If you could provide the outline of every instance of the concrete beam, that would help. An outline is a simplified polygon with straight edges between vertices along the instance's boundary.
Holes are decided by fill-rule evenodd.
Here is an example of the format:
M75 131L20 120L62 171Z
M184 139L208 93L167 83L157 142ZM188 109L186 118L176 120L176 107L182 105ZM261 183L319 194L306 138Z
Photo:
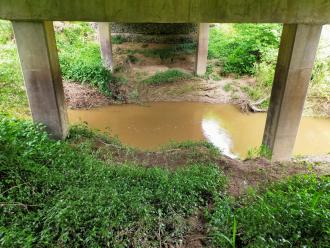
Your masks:
M112 45L111 34L111 23L107 22L99 22L98 25L99 40L100 42L101 56L105 67L112 71L113 67Z
M41 123L46 125L47 130L53 138L61 139L67 136L68 126L67 114L64 101L64 95L62 82L54 32L52 22L26 22L14 21L13 26L24 78L26 88L33 119L37 123Z
M292 24L290 25L284 25L279 54L269 108L263 140L263 144L269 147L272 152L272 159L278 161L290 159L294 146L296 137L302 114L305 100L309 83L322 29L322 25L298 24Z
M139 0L137 1L129 0L34 0L0 0L0 19L19 20L25 21L30 20L74 21L114 22L139 23L306 23L316 23L321 24L330 23L330 1L326 0Z
M208 50L209 30L209 24L207 23L201 23L200 25L199 23L198 38L198 43L195 68L195 71L198 76L202 76L206 73L207 65Z

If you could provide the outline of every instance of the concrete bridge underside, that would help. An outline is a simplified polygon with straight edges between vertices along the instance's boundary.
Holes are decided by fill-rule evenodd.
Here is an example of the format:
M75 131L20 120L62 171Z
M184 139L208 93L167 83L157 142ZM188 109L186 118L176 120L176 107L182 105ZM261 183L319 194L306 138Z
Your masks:
M100 22L100 34L104 61L107 66L111 68L111 45L108 41L110 32L106 23L110 22L143 23L200 23L196 69L196 74L203 74L206 67L208 25L204 23L283 23L284 25L276 71L264 135L263 143L271 149L274 160L285 160L290 159L301 117L323 24L330 23L330 1L324 0L138 0L69 0L0 0L0 19L12 20L30 106L34 121L45 124L51 136L59 139L67 137L68 123L61 76L52 21L91 21Z

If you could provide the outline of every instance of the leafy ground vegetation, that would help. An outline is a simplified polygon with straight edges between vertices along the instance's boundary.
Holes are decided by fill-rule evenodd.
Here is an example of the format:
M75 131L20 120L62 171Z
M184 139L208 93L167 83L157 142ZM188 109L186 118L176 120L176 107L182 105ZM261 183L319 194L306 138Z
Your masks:
M174 172L165 169L155 168L146 169L129 163L118 164L104 163L87 152L89 148L73 149L68 143L51 141L44 132L40 131L40 127L34 127L30 123L12 120L1 117L1 128L1 222L0 241L3 247L32 246L41 246L75 247L79 246L92 247L157 247L163 243L179 243L186 231L185 219L207 203L216 193L224 188L224 178L220 171L212 165L205 165L193 164L188 168L179 169Z
M329 177L317 175L305 169L301 171L309 175L295 176L288 180L262 187L258 190L248 189L246 195L239 198L232 198L228 186L232 180L226 168L226 163L212 145L205 143L192 143L174 144L159 153L146 154L124 146L116 140L93 132L83 127L74 127L66 141L51 141L41 126L36 126L27 121L18 120L2 115L0 119L0 198L0 243L2 247L143 247L166 247L170 246L193 247L209 246L218 247L328 247L330 243L329 237L330 211ZM150 157L150 164L138 164L139 160L147 161L146 157ZM176 167L166 167L176 159ZM295 167L303 168L303 165L289 165ZM243 175L242 171L236 175Z
M259 25L251 24L236 24L232 25L223 25L213 27L210 32L209 59L216 61L210 64L209 73L214 70L219 74L223 76L229 75L242 76L242 75L251 76L256 79L252 82L238 85L238 88L247 94L252 102L257 102L264 109L268 108L270 94L274 76L278 52L282 26L277 24L263 24ZM310 115L321 115L328 116L329 110L330 109L328 103L330 99L330 60L329 56L324 56L325 48L330 45L321 43L319 50L319 54L313 71L313 75L307 100L306 113ZM231 89L236 90L235 86ZM216 68L220 66L221 70Z

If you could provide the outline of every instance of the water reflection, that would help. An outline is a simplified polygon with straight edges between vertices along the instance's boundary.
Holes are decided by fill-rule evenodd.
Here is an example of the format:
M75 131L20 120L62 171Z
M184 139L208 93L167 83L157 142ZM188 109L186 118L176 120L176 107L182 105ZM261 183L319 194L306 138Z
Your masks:
M232 149L233 145L232 143L232 139L226 130L222 127L218 119L207 117L206 118L202 120L202 127L203 133L206 139L221 151L222 151L223 154L228 156L232 158L236 158L237 156L232 153Z

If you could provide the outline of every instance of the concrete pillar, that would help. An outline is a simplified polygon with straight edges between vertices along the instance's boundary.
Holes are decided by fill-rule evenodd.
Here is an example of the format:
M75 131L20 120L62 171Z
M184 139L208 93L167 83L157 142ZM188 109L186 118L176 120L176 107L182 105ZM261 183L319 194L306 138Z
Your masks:
M68 129L68 120L65 105L63 88L57 51L53 26L52 22L37 21L35 22L13 21L13 26L24 78L26 88L33 119L37 123L41 123L46 125L47 130L52 138L61 139L66 137Z
M207 23L201 23L200 25L199 23L198 38L198 43L197 54L196 58L195 71L198 76L203 76L206 72L207 66L208 48L209 28L209 24Z
M263 140L263 144L270 148L272 152L272 160L278 161L289 160L293 150L297 133L303 110L305 100L315 58L322 28L322 25L302 24L288 24L284 25L276 70L271 97Z
M99 38L101 51L101 55L103 62L104 66L110 70L114 69L113 68L113 61L112 50L111 31L111 23L107 22L99 22L98 24Z

